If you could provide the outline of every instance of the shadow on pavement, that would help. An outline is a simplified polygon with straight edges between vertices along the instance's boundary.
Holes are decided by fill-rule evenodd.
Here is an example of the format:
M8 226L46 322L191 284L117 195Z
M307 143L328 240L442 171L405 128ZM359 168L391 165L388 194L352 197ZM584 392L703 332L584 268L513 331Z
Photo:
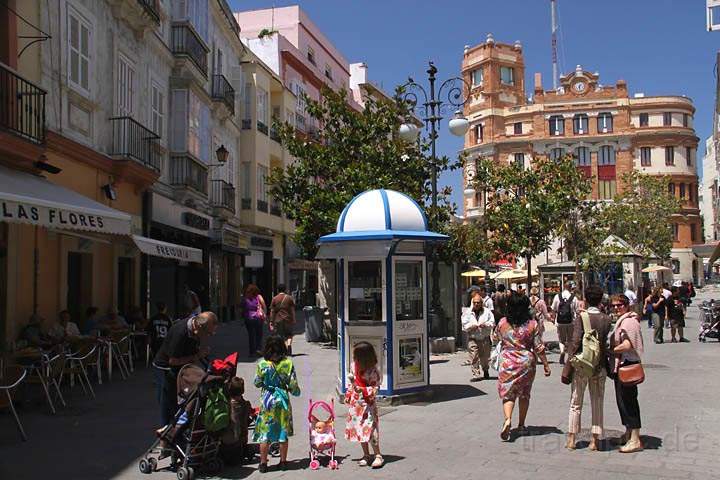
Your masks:
M434 393L432 403L438 403L452 401L466 398L477 397L487 395L487 393L473 386L465 384L434 384L432 386Z
M522 432L517 429L511 430L509 441L510 443L514 442L518 439L524 437L529 437L542 436L556 434L564 434L564 432L554 426L527 426L525 432Z

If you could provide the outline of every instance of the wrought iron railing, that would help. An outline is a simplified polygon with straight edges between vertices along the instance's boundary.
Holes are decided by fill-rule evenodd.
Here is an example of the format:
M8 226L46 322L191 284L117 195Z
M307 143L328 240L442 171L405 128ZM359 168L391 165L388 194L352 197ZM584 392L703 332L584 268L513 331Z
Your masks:
M195 30L189 23L174 23L172 26L172 50L175 55L186 55L192 60L205 76L207 76L208 49Z
M270 135L269 135L272 140L278 143L281 143L279 132L274 123L270 128Z
M160 24L160 19L158 7L158 0L137 0L139 4L143 7L148 15L151 16L155 23Z
M207 167L199 163L188 155L170 155L170 183L175 186L191 188L205 195L208 193L208 176Z
M271 204L270 207L270 214L276 216L280 217L281 215L281 210L280 206L275 204Z
M257 130L262 133L266 135L268 135L268 126L264 123L260 121L257 121Z
M235 113L235 91L225 77L219 73L212 76L212 97L214 100L221 101L227 106L233 116Z
M161 171L161 160L158 154L157 142L160 137L129 116L122 117L113 117L109 119L112 127L112 143L110 155L129 158L133 160L157 171Z
M266 201L261 200L257 200L257 210L263 212L267 213L268 211L268 202Z
M0 63L0 128L7 130L34 143L41 144L45 142L46 131L45 122L45 103L46 91L21 77L4 65Z
M211 196L210 198L212 206L225 208L235 213L235 190L234 186L223 180L211 180Z

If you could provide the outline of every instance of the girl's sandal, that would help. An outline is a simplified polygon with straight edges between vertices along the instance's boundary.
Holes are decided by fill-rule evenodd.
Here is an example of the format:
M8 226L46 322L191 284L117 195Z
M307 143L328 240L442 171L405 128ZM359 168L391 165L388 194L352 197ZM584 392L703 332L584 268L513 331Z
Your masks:
M358 463L359 466L364 467L370 465L370 456L368 455L369 456L364 456Z
M378 469L383 467L385 462L382 456L378 454L379 455L375 455L375 458L371 465L372 469Z
M508 440L510 436L511 425L511 421L510 419L506 419L503 424L500 434L500 438L504 441Z

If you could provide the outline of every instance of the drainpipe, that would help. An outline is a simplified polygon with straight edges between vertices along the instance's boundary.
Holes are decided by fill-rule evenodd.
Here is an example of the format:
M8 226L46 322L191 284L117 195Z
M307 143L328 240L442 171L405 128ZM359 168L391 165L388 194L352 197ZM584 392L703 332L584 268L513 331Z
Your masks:
M145 314L145 318L149 318L150 314L150 260L147 254L141 253L140 300L141 307ZM150 232L150 224L152 216L152 190L145 190L142 195L142 208L141 212L142 236L149 237Z

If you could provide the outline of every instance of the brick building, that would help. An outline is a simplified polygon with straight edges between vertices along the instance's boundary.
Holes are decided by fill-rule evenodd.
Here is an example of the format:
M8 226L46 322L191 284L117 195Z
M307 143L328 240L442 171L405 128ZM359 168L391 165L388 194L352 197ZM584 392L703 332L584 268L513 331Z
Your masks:
M672 253L675 278L684 280L699 279L702 265L692 251L692 245L702 243L701 223L697 191L696 156L698 139L693 128L694 107L690 99L682 96L645 96L639 92L630 97L626 82L620 79L613 85L601 85L599 74L586 71L579 66L573 71L561 77L557 91L543 89L541 75L536 72L532 92L527 91L522 47L518 41L514 45L496 43L490 34L487 41L477 46L465 48L462 63L462 75L471 86L470 97L464 112L472 127L466 136L464 150L468 157L464 174L465 184L475 174L473 158L487 157L506 162L520 162L528 167L533 157L545 155L555 158L568 154L575 156L577 166L594 179L591 200L611 200L620 187L622 174L634 169L650 174L672 176L671 190L682 200L683 210L673 220L675 238ZM482 192L473 192L467 189L463 204L465 220L470 220L483 214ZM540 263L560 260L553 251L537 259Z

